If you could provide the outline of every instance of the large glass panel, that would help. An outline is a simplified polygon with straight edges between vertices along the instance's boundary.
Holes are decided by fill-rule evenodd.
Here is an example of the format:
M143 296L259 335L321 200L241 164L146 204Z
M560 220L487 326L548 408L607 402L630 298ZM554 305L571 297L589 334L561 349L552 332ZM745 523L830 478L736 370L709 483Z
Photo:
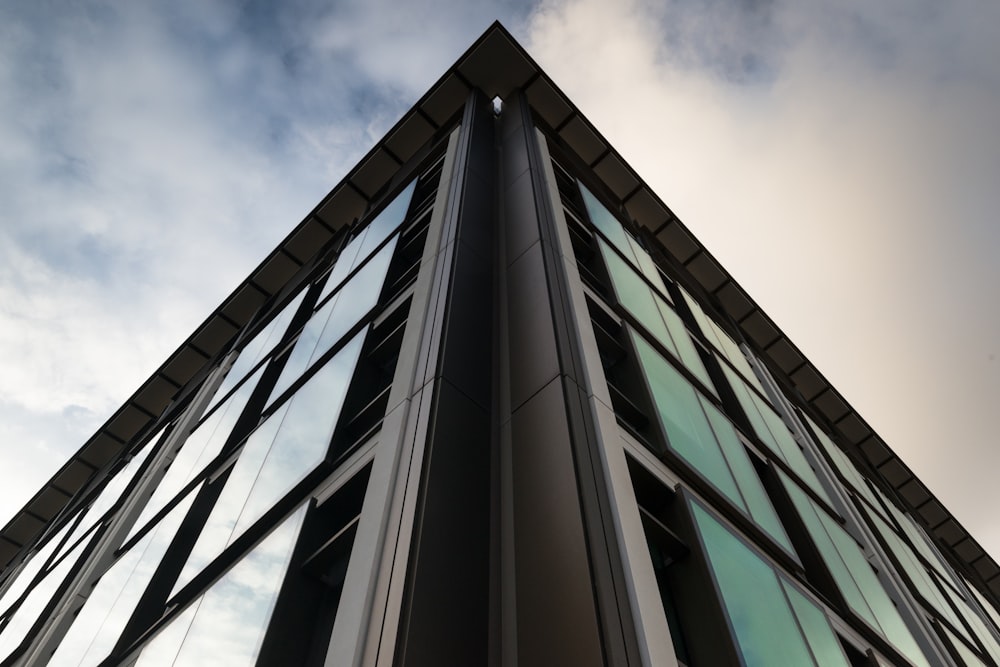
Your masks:
M783 588L816 661L820 666L833 665L841 665L847 667L848 663L842 646L831 628L830 623L823 611L813 603L787 580L781 577Z
M767 395L763 387L737 343L710 317L706 314L699 304L684 290L678 286L705 337L738 371L745 379L756 387L761 394Z
M691 506L699 533L740 653L747 667L771 667L778 665L848 667L848 663L823 612L797 591L757 554L694 501ZM788 603L793 595L794 607Z
M601 249L606 260L619 302L667 349L698 377L705 386L714 392L715 390L702 361L683 323L670 306L641 280L638 275L605 244L600 242Z
M712 405L702 399L702 404L714 432L745 501L750 515L759 526L789 552L794 554L794 550L766 492L743 444L730 422Z
M977 638L994 660L1000 662L1000 645L986 624L974 609L949 586L945 585L941 587L952 602Z
M329 350L367 313L377 304L398 236L376 254L348 283L318 310L303 328L275 386L268 400L272 402L297 380L308 367Z
M225 379L216 392L209 406L208 411L217 403L252 369L261 361L282 338L284 333L299 307L305 295L304 289L284 307L280 313L276 316L242 348L239 355L227 374Z
M1000 628L1000 614L992 604L980 593L978 589L969 582L963 578L966 587L973 595L979 603L979 604L993 622L997 628Z
M862 549L844 529L789 478L781 472L780 477L822 558L843 596L853 612L883 634L902 654L914 664L922 667L929 664L865 555Z
M221 406L190 433L134 525L127 539L130 539L188 483L210 463L221 451L264 370L262 367L250 378Z
M639 336L633 334L640 362L648 378L661 425L666 434L669 448L673 451L709 481L789 552L794 552L742 444L728 420L712 405L699 395L691 384Z
M853 489L872 505L877 511L884 512L864 478L847 456L825 433L811 418L805 416L817 438L820 444L835 462L835 466L848 481Z
M948 621L968 639L972 641L971 637L959 621L954 611L945 599L941 591L933 581L933 577L921 563L912 550L896 533L882 517L872 512L868 512L869 517L898 563L911 582L917 594L924 599L931 609L935 610L940 617Z
M966 667L987 667L986 663L981 660L973 651L952 632L946 626L940 625L940 627L964 663Z
M306 511L305 505L285 521L232 568L186 611L176 618L143 649L136 663L137 667L180 665L187 667L224 665L231 667L254 664L258 653Z
M747 387L743 380L724 365L723 369L745 413L758 437L782 460L794 471L822 498L828 502L832 502L798 444L779 415L757 395Z
M57 533L23 565L0 599L0 613L4 613L21 597L33 580L41 571L47 560L51 558L59 545L69 532L72 522L67 522Z
M99 664L113 649L196 495L193 491L166 515L160 522L131 549L123 555L103 574L48 664L49 667L87 667Z
M629 241L629 237L616 217L601 204L597 198L585 187L580 183L580 188L585 206L591 221L600 232L631 261L635 261Z
M248 438L217 502L175 586L175 592L188 582L292 487L324 459L364 340L363 332L358 335L299 389L289 402L270 417Z
M405 219L415 186L415 181L408 186L356 237L343 249L325 284L319 299L321 301L338 287L354 268L360 265L368 255L394 231Z
M7 623L0 633L0 661L19 646L52 598L83 550L89 540L83 540L45 575L24 598L18 608L8 619Z
M135 476L151 452L156 449L157 444L162 436L162 430L122 468L112 479L108 481L98 497L87 511L80 524L75 531L75 535L82 535L101 519L108 510L121 499L122 493Z

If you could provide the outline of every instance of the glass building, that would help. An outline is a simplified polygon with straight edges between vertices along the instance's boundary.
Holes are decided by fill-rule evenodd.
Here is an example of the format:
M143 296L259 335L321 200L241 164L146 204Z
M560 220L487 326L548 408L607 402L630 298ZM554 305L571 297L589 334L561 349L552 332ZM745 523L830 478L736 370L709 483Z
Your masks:
M999 567L635 173L501 26L494 24L0 532L0 665L384 665L909 666L1000 665Z

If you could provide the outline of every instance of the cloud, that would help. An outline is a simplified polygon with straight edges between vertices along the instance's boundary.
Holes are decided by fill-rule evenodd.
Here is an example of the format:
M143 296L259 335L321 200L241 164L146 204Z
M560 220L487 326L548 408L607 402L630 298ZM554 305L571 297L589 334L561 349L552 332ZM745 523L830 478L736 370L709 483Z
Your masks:
M1000 244L1000 229L995 225L996 183L1000 182L1000 136L992 130L1000 111L1000 54L993 35L1000 26L1000 10L975 3L847 3L730 1L646 3L638 0L614 6L592 0L542 3L528 27L528 47L545 69L733 275L983 543L1000 554L992 511L968 490L988 488L997 462L991 414L1000 397L997 366L985 363L1000 334L1000 311L993 305L992 286L1000 282L994 251Z

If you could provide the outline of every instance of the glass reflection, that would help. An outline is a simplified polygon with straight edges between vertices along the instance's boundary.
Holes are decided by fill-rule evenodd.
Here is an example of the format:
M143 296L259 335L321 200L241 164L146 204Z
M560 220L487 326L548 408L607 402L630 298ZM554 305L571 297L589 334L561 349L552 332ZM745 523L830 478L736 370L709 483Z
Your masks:
M758 437L776 456L782 460L822 498L828 503L832 502L801 449L782 419L767 403L754 392L750 390L742 379L730 369L723 365L723 370L742 408Z
M923 667L929 664L865 555L862 549L850 534L822 509L783 472L778 472L781 480L819 553L851 610L877 630L914 664Z
M223 399L234 386L255 366L261 361L282 338L304 297L304 289L284 307L281 312L248 343L243 348L227 374L223 382L217 390L206 412Z
M639 336L633 335L640 362L646 373L662 427L666 434L669 447L711 483L789 552L794 553L791 545L742 443L728 420L648 344Z
M135 523L126 540L130 539L158 512L220 453L264 370L262 367L250 378L222 405L189 434L184 443Z
M290 400L257 429L248 439L205 526L174 588L177 592L230 544L325 457L364 339L363 332L358 335L303 385Z
M49 662L49 667L82 667L96 665L109 655L137 605L160 561L187 512L196 494L192 492L163 518L158 525L115 562L100 579Z
M388 244L376 255L338 292L317 311L303 328L268 399L268 404L278 397L313 363L329 350L367 313L376 306L398 236Z
M704 547L708 563L713 572L726 613L730 621L738 649L747 667L772 667L776 665L817 665L836 667L849 666L822 611L780 577L775 570L698 504L692 502L691 507ZM796 618L802 621L802 630L810 637L808 641L799 630ZM809 647L814 647L821 659L815 661ZM786 595L790 590L793 601L791 605Z
M144 648L137 661L137 667L180 665L187 667L224 665L233 666L254 664L306 510L304 505L287 519L222 577L191 607L175 619Z
M59 587L89 541L85 540L80 543L45 575L24 598L19 606L8 619L7 624L0 633L0 659L8 655L20 645Z
M408 186L356 237L343 249L325 284L319 299L321 301L343 282L344 278L367 258L369 254L383 242L403 221L408 210L416 182L414 181Z
M0 599L0 612L6 612L21 596L27 589L29 585L41 571L46 562L52 557L56 549L70 530L72 520L65 525L39 550L24 564Z
M108 481L101 493L88 510L81 523L75 531L75 535L82 535L100 520L111 507L121 499L122 493L135 476L151 452L156 449L163 432L162 430L123 467L112 479Z

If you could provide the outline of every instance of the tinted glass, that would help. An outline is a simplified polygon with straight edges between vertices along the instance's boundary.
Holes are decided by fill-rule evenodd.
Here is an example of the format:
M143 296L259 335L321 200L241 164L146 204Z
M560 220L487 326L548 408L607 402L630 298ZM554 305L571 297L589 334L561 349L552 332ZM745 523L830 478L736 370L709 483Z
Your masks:
M365 337L363 331L309 379L282 408L272 415L247 440L187 562L175 587L175 593L309 472L324 459Z
M254 664L305 513L304 505L245 556L182 614L176 618L143 649L136 664L141 667L177 665L238 666Z

